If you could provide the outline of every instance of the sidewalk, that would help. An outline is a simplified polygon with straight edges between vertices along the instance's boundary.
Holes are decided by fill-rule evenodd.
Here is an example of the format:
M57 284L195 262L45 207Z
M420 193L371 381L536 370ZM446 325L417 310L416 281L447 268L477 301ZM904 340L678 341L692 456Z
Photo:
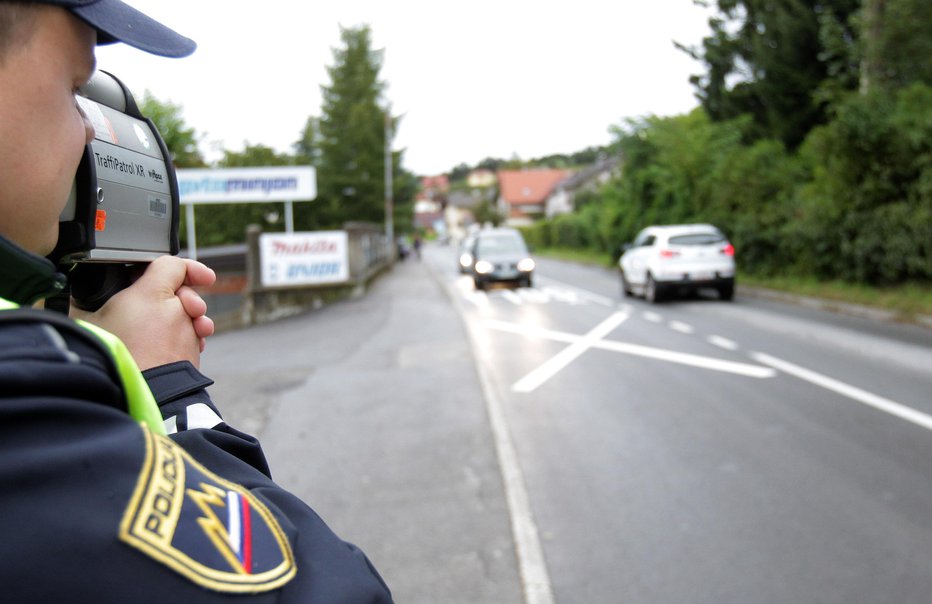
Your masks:
M300 495L344 538L357 544L368 554L391 587L398 603L519 603L522 599L509 518L483 396L465 329L443 289L424 262L409 259L377 279L365 296L275 323L212 337L202 369L218 382L210 390L229 423L260 437L276 481Z

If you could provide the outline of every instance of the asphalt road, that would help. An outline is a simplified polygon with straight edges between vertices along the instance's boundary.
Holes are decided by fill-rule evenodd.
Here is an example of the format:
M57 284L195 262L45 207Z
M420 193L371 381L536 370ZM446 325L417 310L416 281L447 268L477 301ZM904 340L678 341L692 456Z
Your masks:
M261 437L277 480L303 496L346 538L366 549L401 602L679 603L726 602L927 603L932 584L932 330L885 324L743 297L740 288L733 304L705 297L656 305L621 297L613 271L540 260L533 289L477 291L455 269L454 248L427 247L422 262L407 261L379 280L365 297L261 328L218 335L209 343L203 369L219 382L211 391L230 422Z

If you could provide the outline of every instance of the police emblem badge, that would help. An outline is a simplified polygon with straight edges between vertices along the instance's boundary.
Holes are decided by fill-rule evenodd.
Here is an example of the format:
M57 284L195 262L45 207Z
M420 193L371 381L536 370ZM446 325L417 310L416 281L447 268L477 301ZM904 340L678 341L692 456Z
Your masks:
M171 568L197 584L216 591L232 593L255 593L275 589L287 583L296 573L293 554L285 533L267 507L243 487L218 477L199 464L183 449L168 438L155 435L145 428L146 457L134 492L121 522L119 536L121 540Z

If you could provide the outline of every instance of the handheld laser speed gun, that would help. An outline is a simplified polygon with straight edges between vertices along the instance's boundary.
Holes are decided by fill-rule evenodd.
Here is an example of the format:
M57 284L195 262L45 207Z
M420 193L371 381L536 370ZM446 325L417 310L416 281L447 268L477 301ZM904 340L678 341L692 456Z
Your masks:
M86 147L74 180L69 200L60 217L58 243L49 257L67 274L71 297L76 307L91 311L96 310L114 294L129 285L138 267L162 255L178 253L179 196L176 175L167 147L153 122L142 115L131 93L121 81L108 72L98 71L80 91L77 101L94 126L95 138Z

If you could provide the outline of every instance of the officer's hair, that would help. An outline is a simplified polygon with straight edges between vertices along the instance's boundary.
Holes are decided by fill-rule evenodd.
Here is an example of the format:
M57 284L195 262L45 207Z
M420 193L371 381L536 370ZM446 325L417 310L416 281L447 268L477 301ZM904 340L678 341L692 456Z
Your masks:
M9 53L18 46L26 43L33 32L36 21L37 9L36 4L29 2L21 2L13 0L0 0L0 65L4 62Z

